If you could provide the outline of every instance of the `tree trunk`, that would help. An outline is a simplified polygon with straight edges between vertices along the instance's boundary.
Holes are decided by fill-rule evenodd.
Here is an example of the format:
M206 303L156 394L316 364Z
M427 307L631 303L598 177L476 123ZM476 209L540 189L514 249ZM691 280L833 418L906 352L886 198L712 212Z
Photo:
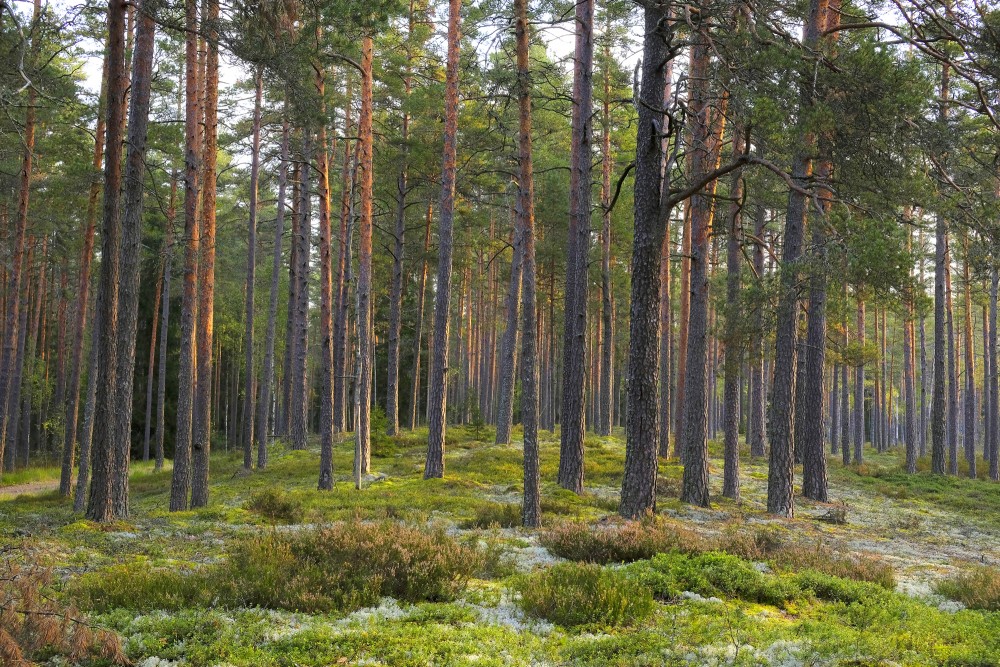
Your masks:
M81 254L76 314L70 375L66 405L61 474L59 490L62 496L69 497L71 490L76 444L83 356L90 288L90 274L93 258L97 216L97 206L101 188L101 181L97 176L101 171L104 152L104 143L106 127L106 112L108 63L105 57L102 79L102 88L98 103L98 113L95 134L92 168L94 176L89 191L86 219L83 235L83 248Z
M965 257L963 263L964 294L965 376L966 383L965 404L965 456L969 467L968 476L972 479L976 479L976 457L975 438L977 414L974 357L973 328L969 257L969 248L968 231L963 234Z
M164 258L162 306L160 337L156 433L155 456L155 470L159 471L163 469L164 458L166 383L171 281L173 261L174 227L176 211L177 177L176 169L171 171L170 193L167 212L167 233L164 243Z
M318 490L332 490L334 483L333 465L334 353L333 309L334 305L332 263L331 253L332 247L331 200L329 183L328 142L325 124L321 123L318 132L318 143L315 155L317 168L317 189L319 208L320 300L320 324L321 374L319 390L320 407L319 424L321 451ZM326 117L325 90L326 71L321 64L313 61L314 83L320 103L320 118Z
M747 438L752 458L762 457L766 454L765 445L766 433L766 393L764 369L764 305L758 304L754 310L749 359L750 369L750 391L748 429ZM760 282L764 281L764 243L763 239L766 221L766 210L762 203L755 207L753 265L756 280Z
M255 399L254 342L255 300L258 192L261 121L261 109L263 90L263 74L262 67L258 67L255 76L255 93L252 126L251 164L248 223L248 244L245 307L245 387L243 417L243 437L244 469L248 470L252 469L255 420Z
M34 86L29 86L24 129L24 148L19 176L19 191L12 252L12 265L7 294L7 303L2 352L0 356L0 475L2 475L5 460L6 434L12 417L16 419L11 413L16 411L17 404L9 400L15 388L14 379L20 310L20 298L30 192L30 187L33 169L35 140L35 125L37 92ZM41 0L35 0L32 19L32 30L40 18ZM121 108L115 116L119 123L115 138L121 139ZM118 62L123 61L123 52L114 51ZM109 9L109 30L118 24L112 24L111 9ZM109 32L108 44L110 48L114 40ZM31 50L36 51L38 46L32 43ZM111 8L115 0L109 0ZM12 449L16 443L9 443Z
M519 167L517 212L518 226L522 231L524 247L523 282L523 322L521 363L522 385L522 399L521 410L524 434L524 444L522 523L525 527L536 528L541 522L539 458L538 451L538 417L539 413L538 388L535 246L534 232L533 179L531 124L531 76L529 68L529 31L526 0L515 0L516 41L519 117L519 143L518 161ZM516 324L509 324L508 328L516 328Z
M152 415L153 381L155 368L157 335L158 331L157 327L159 319L161 300L163 296L163 288L165 279L166 261L165 253L161 259L156 285L154 289L154 295L153 318L150 330L150 339L149 356L147 368L146 399L146 405L144 427L143 461L148 462L150 458L150 443L152 423Z
M192 444L192 471L191 508L206 506L209 498L209 472L212 422L211 401L213 350L216 216L216 173L218 126L217 118L219 73L218 30L216 24L219 18L219 0L204 0L204 22L206 30L207 52L205 70L204 103L204 150L202 154L202 184L200 254L198 265L198 316L195 389L195 405Z
M957 361L951 269L952 257L950 239L946 239L945 285L946 293L946 308L948 384L947 435L946 441L948 445L948 474L957 475L958 471L958 365Z
M311 203L310 184L311 167L308 162L299 169L298 218L297 234L294 241L297 245L295 278L296 284L293 331L294 341L294 350L292 359L290 417L291 445L293 450L304 450L307 445L308 423L308 389L307 366L308 353L309 273ZM303 131L302 152L303 160L308 160L311 155L311 139L309 131Z
M563 386L558 481L559 485L578 494L583 492L585 417L584 389L586 369L585 357L587 325L588 267L591 202L593 33L594 0L582 0L575 5L575 43L571 148L570 209L567 256L563 364Z
M723 496L736 500L740 498L739 459L739 417L740 413L739 396L739 380L743 348L738 339L743 315L739 310L741 282L742 208L744 196L742 168L732 172L729 196L732 200L727 215L728 228L727 245L727 334L725 342L724 383L724 467ZM748 139L743 126L735 126L733 130L733 151L736 156L742 155L746 149Z
M373 83L372 79L373 49L372 37L367 35L362 39L362 63L361 106L359 120L359 172L360 194L359 239L359 264L357 290L358 364L359 371L358 404L356 442L355 476L366 474L370 471L371 442L370 437L370 415L372 396L374 337L372 317L372 245L373 223Z
M428 404L428 447L424 474L425 478L442 477L444 472L444 458L447 411L447 378L449 351L449 322L453 244L453 226L456 166L461 0L449 0L449 9L446 76L443 162L441 178L442 186L440 209L438 271L434 315L434 347L430 366Z
M604 46L603 88L601 121L602 135L602 170L601 193L602 222L601 245L601 317L603 333L600 363L599 410L599 435L610 436L612 428L612 383L614 340L614 323L612 302L611 245L612 238L611 225L611 180L613 165L613 157L611 153L611 96L610 41L606 40ZM669 414L669 397L665 407ZM667 301L667 309L669 312L669 295ZM666 258L669 264L669 251Z
M421 370L421 345L423 332L425 295L428 269L427 262L430 245L430 234L432 218L432 203L428 201L425 225L424 242L420 276L418 284L418 298L416 314L417 318L414 334L414 354L412 388L410 411L410 430L416 429L418 423Z
M524 248L524 234L523 225L525 218L525 211L516 211L509 284L506 296L505 327L501 342L501 352L499 404L496 426L495 444L509 444L511 440L511 433L513 413L518 327L522 294L522 267Z
M908 473L915 473L917 468L917 440L915 412L915 391L913 354L914 338L914 287L910 287L905 294L905 304L903 348L904 360L903 379L905 399L905 425L904 429L905 449L905 465ZM912 231L907 231L907 248L911 250L912 242ZM909 221L911 217L911 212L908 208L904 212L904 217Z
M80 440L80 453L79 468L74 495L74 512L83 512L89 483L90 467L90 457L96 401L96 393L98 373L99 353L98 345L96 339L92 341L88 364L88 380L84 410L84 417ZM94 331L100 330L100 314L97 310L94 319Z
M987 415L990 425L989 431L990 437L988 459L990 480L1000 481L1000 434L998 430L1000 426L1000 411L998 407L1000 400L998 380L997 341L997 316L998 286L1000 286L1000 272L995 265L991 269L991 283L989 301L989 351L990 365L989 369L990 403Z
M681 446L684 469L681 494L681 501L702 506L709 506L707 443L710 387L709 370L712 363L709 347L709 293L711 250L709 235L714 213L714 198L717 181L712 181L690 199L691 219L690 298L683 414L684 428ZM692 179L698 179L718 167L725 116L725 95L720 99L711 90L711 46L707 24L699 25L692 38L690 85L688 108L693 124L691 132L690 173Z
M105 167L105 220L102 250L102 267L99 303L103 306L99 333L100 357L95 415L97 426L96 444L93 448L93 473L86 516L93 521L111 521L126 518L128 514L128 479L136 333L138 308L143 208L145 155L150 99L155 29L151 4L145 0L140 7L132 76L123 200L124 212L118 210L118 195L109 198L108 191L119 186L121 175ZM112 135L115 123L120 129L121 119L111 116L125 92L125 76L115 77L118 59L109 56L107 164L117 159L120 146L113 146L121 138ZM112 15L124 11L109 7L109 36L111 31Z
M403 295L403 266L406 198L408 186L409 128L410 117L408 107L403 111L401 123L401 151L399 171L397 175L397 183L392 280L391 286L389 327L387 351L387 396L386 400L387 434L394 437L399 431L399 373L401 342L401 318ZM412 55L407 47L407 58L404 77L404 106L409 103L412 81L410 69ZM407 40L412 38L415 23L414 8L414 0L409 0Z
M200 119L199 104L199 89L197 0L185 0L185 194L184 205L185 225L184 236L186 240L180 329L178 394L176 411L177 417L170 501L169 507L172 512L188 509L191 484L191 476L195 365L195 342L198 299L198 262L200 239L198 222L199 172L201 149L199 130Z
M347 330L348 322L348 295L350 286L347 277L351 269L347 250L350 244L349 231L349 220L353 203L352 155L356 147L352 149L350 138L352 131L352 89L349 77L345 84L346 91L344 136L344 149L341 177L341 203L336 284L336 312L334 326L334 407L333 422L335 433L346 429L346 385L348 346Z
M619 512L625 518L638 518L656 509L658 407L657 394L659 345L658 341L660 292L660 259L665 231L662 191L670 187L661 177L661 141L656 129L659 118L655 111L662 103L665 83L664 66L672 58L671 29L664 23L665 13L661 7L646 6L643 13L645 29L643 43L642 76L636 106L638 112L634 198L634 237L631 264L631 306L629 352L627 364L626 457Z
M282 253L284 220L285 214L285 197L288 163L289 126L287 117L283 120L281 142L281 154L278 177L278 191L269 303L267 329L265 337L265 350L257 415L258 422L255 432L257 447L257 469L265 468L268 461L267 424L272 402L272 388L274 384L274 351Z

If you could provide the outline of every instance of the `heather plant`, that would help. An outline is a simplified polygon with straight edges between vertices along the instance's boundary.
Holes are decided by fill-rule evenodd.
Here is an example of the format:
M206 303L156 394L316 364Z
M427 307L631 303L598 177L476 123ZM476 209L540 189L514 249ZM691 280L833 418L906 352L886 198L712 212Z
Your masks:
M694 532L675 523L654 517L641 521L621 522L608 525L593 526L580 522L565 522L543 532L540 538L541 543L553 554L574 561L602 564L613 563L626 563L651 558L657 554L672 551L695 553L707 549L706 541Z
M622 572L592 564L561 563L544 570L517 578L513 586L520 607L529 615L566 627L586 626L615 627L634 625L650 617L656 607L649 588L635 581Z

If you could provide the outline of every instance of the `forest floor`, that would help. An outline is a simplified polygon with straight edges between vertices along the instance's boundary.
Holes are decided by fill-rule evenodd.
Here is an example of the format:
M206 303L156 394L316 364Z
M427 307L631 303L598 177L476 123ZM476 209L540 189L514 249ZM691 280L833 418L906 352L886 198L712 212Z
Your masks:
M713 496L711 509L686 506L676 500L682 470L676 461L661 461L657 516L636 533L623 533L615 516L624 455L622 437L587 437L585 493L579 497L554 485L559 437L545 432L541 446L544 528L534 532L518 528L521 472L520 444L494 446L491 429L450 428L444 479L422 480L426 431L375 440L371 474L359 492L350 480L351 445L341 442L335 455L336 489L316 492L319 450L288 451L277 445L265 471L243 472L241 453L217 451L212 458L211 502L206 509L168 513L170 470L154 471L148 462L132 465L132 518L109 526L84 521L54 489L53 468L14 474L0 485L0 553L53 570L53 593L84 611L95 625L118 631L130 658L143 667L178 665L492 665L1000 665L1000 610L972 609L937 592L939 584L1000 564L1000 485L984 480L902 473L898 453L866 451L868 463L847 467L830 457L830 504L797 499L797 517L779 520L765 514L767 461L741 458L742 501ZM309 608L309 603L274 603L265 595L252 604L227 603L225 594L180 593L184 581L228 562L239 545L269 535L279 540L356 520L410 525L480 554L477 567L450 595L433 594L408 602L392 597ZM575 559L602 562L597 576L650 587L656 592L652 612L632 619L615 612L573 621L558 609L621 604L600 582L574 590L581 572L570 570L571 583L546 589L546 576L564 565L557 551ZM602 534L642 541L669 528L681 554L622 566L588 550ZM275 577L273 587L293 586L287 575L261 567L247 571L246 578ZM721 452L713 442L711 463L712 493L721 490ZM712 574L710 549L728 552L724 575ZM584 524L584 534L560 531L560 526ZM541 595L553 597L533 606L524 601ZM414 573L397 571L391 576L415 579ZM656 587L670 580L670 595ZM986 585L1000 586L993 574Z

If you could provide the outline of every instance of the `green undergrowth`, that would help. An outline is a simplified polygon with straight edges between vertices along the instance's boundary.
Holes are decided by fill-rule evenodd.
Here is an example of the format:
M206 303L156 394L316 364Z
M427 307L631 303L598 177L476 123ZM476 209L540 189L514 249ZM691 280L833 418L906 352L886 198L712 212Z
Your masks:
M481 552L446 535L442 530L420 529L393 522L368 523L350 522L325 528L290 532L273 531L254 534L231 544L227 557L219 563L190 571L174 568L152 568L142 560L83 575L69 584L68 595L87 609L102 611L124 607L141 611L216 606L232 608L253 607L308 612L346 612L372 605L385 596L409 602L453 600L464 590L471 576L480 570L484 562Z
M266 470L243 471L241 452L214 452L210 506L177 513L167 512L171 470L155 471L148 462L132 465L130 519L106 526L86 521L54 492L0 501L0 549L25 554L57 574L51 594L121 635L127 655L137 663L152 656L187 666L470 665L542 665L643 667L657 665L1000 665L1000 628L996 568L968 568L935 586L935 592L970 608L956 613L938 597L916 600L893 592L898 574L879 556L845 551L853 532L870 541L863 515L847 504L847 525L831 525L807 519L769 520L760 507L767 462L742 456L745 498L741 504L713 496L714 513L677 502L682 467L674 460L662 460L656 488L661 514L639 522L623 522L615 516L625 451L622 435L586 438L585 493L579 496L556 486L559 434L541 433L542 531L520 529L521 449L517 428L510 446L494 446L491 428L449 427L444 478L423 480L426 429L373 441L372 472L358 492L351 479L352 449L348 436L334 445L335 490L317 492L318 448L292 452L277 442ZM908 508L892 521L903 527L931 509L958 525L998 526L999 487L988 481L902 474L898 453L866 452L867 464L845 468L831 462L831 485L853 494L852 504L883 496ZM722 467L720 444L710 446L713 492ZM819 516L827 508L803 501L802 517Z

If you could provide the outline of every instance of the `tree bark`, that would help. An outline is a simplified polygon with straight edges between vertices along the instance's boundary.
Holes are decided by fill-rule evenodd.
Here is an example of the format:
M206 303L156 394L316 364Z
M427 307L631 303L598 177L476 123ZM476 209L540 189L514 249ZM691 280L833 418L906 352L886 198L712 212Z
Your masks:
M965 362L964 368L966 385L965 390L965 443L964 452L968 466L968 476L972 479L976 479L976 429L977 413L974 356L973 328L969 257L969 248L968 231L963 234L965 257L963 263L964 312Z
M244 316L245 320L245 386L243 416L243 439L244 469L248 470L252 469L255 420L255 397L254 340L257 222L261 120L261 108L263 92L263 74L262 67L258 66L255 76L255 91L252 127L250 190L249 196L247 273Z
M144 427L143 461L148 462L150 458L150 444L152 424L153 396L153 381L155 369L157 335L161 300L163 296L163 290L165 278L166 262L166 255L164 254L161 260L154 292L153 318L150 329L150 342L146 381L146 405Z
M539 413L538 386L535 247L534 226L532 145L531 130L531 76L529 66L529 29L527 11L527 0L515 0L515 8L519 120L518 161L519 167L518 190L518 225L523 231L524 253L523 278L523 322L521 363L522 381L522 399L521 410L524 434L523 443L524 460L523 478L522 525L534 529L541 524L540 483L538 445L538 419Z
M908 473L915 473L917 468L917 441L915 411L915 391L913 355L914 335L914 286L909 286L905 294L904 337L904 360L903 379L905 399L905 425L904 429L905 449L905 465ZM911 250L912 242L912 231L907 231L907 248ZM904 212L904 216L909 223L911 216L911 212L908 207Z
M495 444L510 444L513 414L518 328L522 295L522 266L524 250L524 232L523 225L525 218L525 212L519 209L516 213L509 283L506 296L505 327L501 342L501 356L499 390L499 404L496 425ZM519 198L517 206L522 206Z
M216 172L218 128L217 118L219 75L218 30L219 0L204 0L204 24L207 46L204 93L204 138L201 215L200 254L198 265L198 315L195 390L195 405L192 444L192 469L191 508L207 506L209 498L209 475L212 421L211 398L213 353L216 214Z
M416 429L418 423L421 371L421 346L423 333L425 297L428 268L427 263L427 258L429 254L432 216L432 203L428 201L425 225L424 242L420 276L418 283L418 298L416 314L417 318L414 333L414 354L412 388L410 411L410 430Z
M559 485L578 494L583 492L584 472L585 402L584 391L586 368L585 356L587 327L588 268L591 205L592 117L593 34L594 0L582 0L575 5L575 42L570 167L570 214L567 255L563 364L563 384L558 481Z
M670 27L665 24L665 11L659 7L647 5L644 9L644 27L642 76L636 104L638 114L634 198L634 236L631 264L632 270L629 351L627 365L626 454L619 512L625 518L638 518L656 509L658 410L657 392L659 356L658 332L659 326L660 284L659 266L665 232L662 190L670 186L661 177L661 141L656 130L659 118L655 111L662 103L665 83L664 66L673 57Z
M373 222L373 89L372 72L373 50L372 36L367 35L362 39L361 104L359 120L359 174L360 196L359 237L359 264L357 290L358 365L359 371L356 442L355 476L366 474L370 471L371 444L370 437L370 415L372 396L374 337L372 317L372 244Z
M170 501L169 507L172 512L188 509L191 484L191 478L195 367L195 344L198 298L198 263L200 239L197 211L200 187L199 176L201 157L199 95L198 39L197 0L185 0L185 193L184 204L185 226L185 252L179 352L177 417Z
M740 413L739 396L739 379L743 358L743 348L739 340L739 332L743 316L739 308L741 281L742 209L744 197L744 190L741 168L732 173L729 195L732 200L727 215L728 228L727 243L727 311L726 315L727 331L725 343L724 380L724 465L723 496L736 500L740 499L739 458L739 417ZM733 128L733 153L737 157L745 152L748 138L742 125Z
M307 447L308 425L308 320L310 299L309 294L309 267L311 244L311 171L312 139L310 131L304 130L301 153L303 162L299 170L298 225L295 242L298 246L296 256L296 295L293 332L295 344L292 362L291 401L291 442L293 450L303 450Z
M101 190L100 174L103 160L106 127L108 64L105 56L102 78L102 88L98 103L98 113L95 133L92 169L93 179L90 186L86 218L83 234L83 248L81 253L76 318L69 384L67 396L60 482L59 491L62 496L69 497L72 487L72 474L75 456L84 346L91 279L90 275L94 252L98 200Z
M272 402L272 388L274 384L274 351L283 242L285 209L285 196L288 166L289 126L287 117L283 120L281 140L281 153L278 177L278 187L277 206L267 326L265 338L265 349L257 414L258 421L255 433L257 448L257 469L265 468L268 461L267 424Z
M429 427L427 455L424 474L425 478L443 477L447 407L447 379L449 351L449 323L453 244L453 226L456 168L460 33L460 17L461 0L449 0L445 103L444 143L441 180L442 190L440 205L439 252L434 317L434 346L429 375L428 416Z
M866 433L865 387L865 363L862 357L855 369L854 406L854 447L853 460L855 464L862 464L864 457L863 453ZM860 349L864 350L866 332L865 327L865 304L861 294L856 294L857 303L856 334Z
M35 87L31 86L28 90L24 130L24 148L19 176L18 201L12 251L12 265L7 294L7 303L2 352L0 356L0 475L2 475L5 459L8 425L12 418L12 412L16 413L17 403L10 400L15 389L14 380L20 313L20 298L31 181L34 161L36 104L37 94ZM35 0L32 19L33 27L38 23L41 10L41 0ZM120 141L121 133L121 108L115 116L119 123L116 136ZM123 52L115 51L116 62L121 62L124 56ZM113 24L109 8L109 30L118 23ZM109 31L109 50L114 41ZM37 50L36 45L32 44L32 51ZM9 445L13 449L15 442Z
M319 425L321 449L318 490L332 490L334 483L333 465L334 353L333 309L334 305L333 287L331 203L328 159L329 149L325 124L321 122L318 133L318 143L315 154L317 169L317 190L319 205L319 219L318 223L320 263L320 324L321 374L319 392L320 406ZM320 106L320 118L326 118L325 87L326 72L321 63L313 61L314 83Z
M154 470L159 471L163 469L164 460L165 418L167 358L169 325L170 301L173 260L174 228L176 209L176 198L178 181L176 169L171 171L170 192L167 213L167 233L164 243L164 260L162 297L161 302L162 310L160 326L160 339L155 454Z
M131 439L132 400L139 291L146 141L149 115L155 29L152 2L144 0L140 7L132 74L123 200L124 212L109 212L108 205L118 205L117 199L109 201L107 193L121 176L105 179L105 224L102 251L101 294L104 308L98 340L100 347L100 364L95 416L97 421L96 445L93 449L93 475L86 515L93 521L112 521L128 517L128 479ZM118 90L124 95L123 75L116 84L109 83L109 108L117 106ZM116 159L111 130L114 120L109 111L107 145L107 162ZM112 57L108 76L113 78L116 60Z
M682 502L708 507L709 503L707 446L709 406L709 368L711 364L709 349L709 292L711 253L709 234L714 215L714 198L717 181L712 181L690 199L691 219L690 298L683 406L684 431L681 445L684 468L681 495ZM692 38L688 110L692 121L689 177L695 181L718 167L725 117L726 97L712 94L710 69L712 48L707 23L698 25Z
M351 270L348 249L351 242L349 231L353 199L352 157L357 147L353 148L349 137L352 133L352 89L350 79L345 82L346 100L344 110L344 149L341 177L341 203L336 284L336 312L334 326L334 410L333 421L335 433L347 428L346 413L346 385L348 346L347 328L348 324L348 295L350 287L347 276Z
M749 359L750 369L749 393L750 391L748 429L747 438L751 455L755 458L765 456L766 426L766 391L764 369L764 307L759 303L754 311L754 323L751 334ZM753 268L757 280L762 282L764 278L764 243L763 239L766 221L766 210L762 203L755 207L754 231L755 239L753 248Z

